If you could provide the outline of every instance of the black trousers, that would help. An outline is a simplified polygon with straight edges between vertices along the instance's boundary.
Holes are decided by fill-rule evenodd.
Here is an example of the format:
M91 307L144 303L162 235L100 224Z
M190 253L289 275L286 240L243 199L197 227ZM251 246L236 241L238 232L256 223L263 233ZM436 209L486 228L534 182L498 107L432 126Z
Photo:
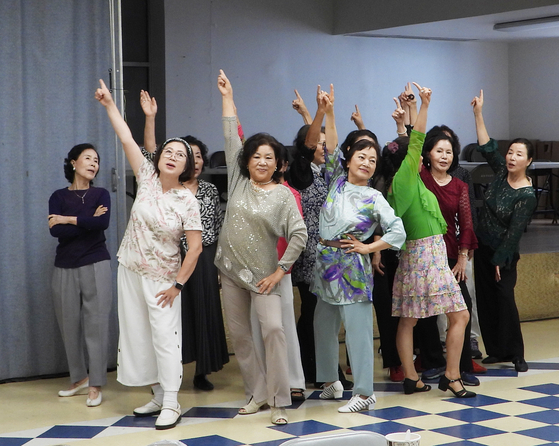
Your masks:
M297 323L297 334L299 340L302 364L304 374L306 382L316 382L316 364L315 353L314 330L314 314L317 301L317 297L309 289L309 284L302 282L296 284L299 291L301 300L301 311L299 319Z
M514 289L517 279L517 264L520 257L516 252L509 268L500 268L501 281L495 282L495 266L490 262L494 254L494 250L487 246L480 243L478 248L475 252L474 270L479 322L482 335L487 354L502 360L512 360L517 357L524 358L524 346L518 311L515 300Z
M437 317L446 317L446 315L440 315L422 319L419 319L414 331L416 344L419 348L421 355L421 364L423 368L428 369L442 367L446 365L446 361L443 355L443 350L440 341L440 336L437 323ZM470 316L468 323L465 330L463 347L460 362L460 372L472 372L473 370L470 345L472 301L467 288L465 281L460 281L459 285ZM448 259L450 270L456 265L457 260L453 259Z
M391 315L392 305L392 291L395 273L398 265L398 261L397 252L393 250L385 250L381 252L381 261L384 266L384 276L374 271L373 303L375 310L380 337L380 342L383 361L383 368L398 366L401 364L396 345L396 335L399 321L399 317L394 317Z

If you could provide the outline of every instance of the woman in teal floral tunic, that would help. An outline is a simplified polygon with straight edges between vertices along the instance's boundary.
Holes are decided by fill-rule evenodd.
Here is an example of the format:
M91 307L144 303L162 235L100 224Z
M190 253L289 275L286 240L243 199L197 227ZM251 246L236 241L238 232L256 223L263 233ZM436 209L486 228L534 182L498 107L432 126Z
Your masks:
M314 323L317 367L317 380L325 382L325 388L319 397L323 399L341 398L343 391L337 372L339 350L338 343L338 334L342 320L346 331L346 342L355 380L352 399L345 405L339 408L338 412L354 412L371 409L376 401L373 391L373 358L372 269L369 254L388 248L398 248L405 242L405 232L402 223L379 191L368 187L368 182L374 173L379 155L378 145L374 141L360 140L343 150L337 147L326 163L329 192L321 211L319 227L320 239L311 289L318 297ZM330 95L323 93L319 106L325 108L327 148L329 141L329 130L335 130L333 107L333 88ZM370 244L362 243L369 238L380 223L384 233L383 238Z

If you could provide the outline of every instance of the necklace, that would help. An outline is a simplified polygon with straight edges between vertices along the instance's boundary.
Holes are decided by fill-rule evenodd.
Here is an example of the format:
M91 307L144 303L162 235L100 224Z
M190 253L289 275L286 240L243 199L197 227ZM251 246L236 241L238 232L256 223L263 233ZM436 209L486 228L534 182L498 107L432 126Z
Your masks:
M82 204L86 204L84 202L85 195L86 196L89 191L89 189L87 189L83 195L79 195L74 189L73 191L77 197L78 196L82 200Z
M251 179L252 180L250 180L253 185L262 186L268 185L268 184L272 183L273 179L268 180L270 181L264 182L258 182Z
M449 179L450 175L447 175L444 179L440 180L434 176L433 177L437 184L443 186L449 183Z

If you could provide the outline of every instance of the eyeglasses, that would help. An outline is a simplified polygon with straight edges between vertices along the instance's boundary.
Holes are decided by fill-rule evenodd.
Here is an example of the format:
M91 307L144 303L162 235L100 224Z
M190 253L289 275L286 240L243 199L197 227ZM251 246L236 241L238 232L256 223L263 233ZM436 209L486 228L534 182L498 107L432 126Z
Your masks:
M166 158L170 158L174 156L176 160L180 161L184 161L187 157L185 153L180 151L176 152L175 152L170 149L164 149L162 153L162 156Z

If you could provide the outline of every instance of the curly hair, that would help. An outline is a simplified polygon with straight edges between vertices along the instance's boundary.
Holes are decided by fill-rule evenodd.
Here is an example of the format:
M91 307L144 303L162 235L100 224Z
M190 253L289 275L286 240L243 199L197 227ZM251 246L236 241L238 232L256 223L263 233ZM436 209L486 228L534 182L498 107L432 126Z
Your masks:
M408 151L409 137L406 136L402 136L385 145L382 151L381 174L384 179L386 191L388 190L392 182L394 176L400 167Z
M83 143L75 146L69 151L67 156L64 160L64 175L67 180L71 183L73 183L75 176L75 172L73 164L72 166L72 161L76 161L83 152L88 149L92 149L96 152L99 163L100 163L100 158L99 154L96 149L92 144L88 143ZM94 181L90 181L91 186Z
M248 163L260 146L267 145L273 149L276 162L276 169L271 177L277 184L280 180L282 175L280 171L283 165L282 156L282 150L286 148L272 136L266 133L257 133L246 140L238 156L238 164L240 169L240 173L245 177L250 179L250 174L248 168Z

